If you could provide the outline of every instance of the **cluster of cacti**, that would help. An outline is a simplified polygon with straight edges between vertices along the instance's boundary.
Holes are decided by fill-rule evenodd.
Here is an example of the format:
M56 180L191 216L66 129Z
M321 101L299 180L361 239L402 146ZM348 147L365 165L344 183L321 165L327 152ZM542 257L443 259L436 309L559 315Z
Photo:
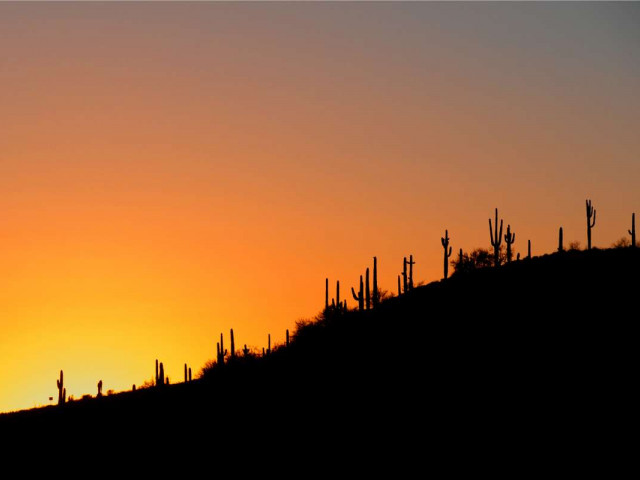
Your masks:
M448 277L448 271L449 259L452 253L452 248L449 244L448 230L445 230L445 236L441 238L441 242L444 249L444 279L446 280Z
M158 361L158 359L156 359L155 364L155 385L158 387L168 384L168 378L165 378L164 369L163 363Z
M328 312L330 308L335 311L347 311L347 305L346 300L343 302L340 301L340 284L339 279L336 283L336 297L331 301L331 305L329 305L329 281L326 277L325 284L325 312Z
M595 226L596 216L596 211L591 204L591 200L587 199L586 202L586 206L587 228L587 249L590 250L591 248L591 229Z
M63 384L63 372L61 369L60 374L60 378L56 381L58 390L58 405L64 405L66 401L66 389Z
M503 221L504 220L500 219L500 227L498 233L498 210L496 207L495 212L495 233L492 227L491 219L489 218L490 235L491 243L494 249L494 265L497 266L500 264L500 246L502 241Z
M632 216L632 226L631 230L628 230L628 232L631 236L631 245L632 247L636 247L636 242L635 223L635 213L633 213Z
M413 255L410 255L409 260L404 256L403 260L402 283L402 287L401 289L400 274L398 277L398 295L405 293L413 289L414 285L413 280L413 265L415 265L415 261L413 259Z
M515 233L511 233L510 225L509 224L507 228L507 232L504 237L504 238L506 245L506 258L507 262L511 262L512 258L512 252L511 245L514 243L515 239Z

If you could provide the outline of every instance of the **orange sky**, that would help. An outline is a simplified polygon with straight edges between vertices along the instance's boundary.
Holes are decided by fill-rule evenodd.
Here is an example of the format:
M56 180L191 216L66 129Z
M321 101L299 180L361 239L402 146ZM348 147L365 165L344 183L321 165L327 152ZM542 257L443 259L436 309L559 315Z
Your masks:
M69 395L94 394L101 378L105 389L124 390L153 377L155 358L164 361L170 379L181 380L185 361L197 372L214 354L219 333L234 328L237 345L265 346L268 332L277 343L298 319L313 317L324 305L324 278L341 279L345 293L378 255L381 288L394 290L404 255L414 254L416 279L429 282L442 276L441 237L447 227L454 250L488 246L487 220L496 206L516 234L516 251L526 251L526 239L532 239L534 255L555 250L558 226L564 226L565 241L585 241L584 199L591 198L598 212L593 244L606 247L626 233L632 211L640 211L640 95L640 6L636 4L246 3L0 3L0 384L0 411L47 404L62 368Z

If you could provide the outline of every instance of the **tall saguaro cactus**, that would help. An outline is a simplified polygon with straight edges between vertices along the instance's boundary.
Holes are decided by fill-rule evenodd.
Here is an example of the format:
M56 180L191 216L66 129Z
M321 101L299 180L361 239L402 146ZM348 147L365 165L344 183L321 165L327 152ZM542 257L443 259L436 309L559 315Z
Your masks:
M66 401L66 389L63 384L63 370L61 370L60 373L60 378L56 381L58 390L59 391L58 398L58 405L64 405Z
M512 258L512 252L511 245L514 243L515 239L515 233L511 233L510 226L509 224L507 228L507 232L504 237L504 238L506 245L506 256L507 262L511 262Z
M223 365L224 363L224 359L227 353L228 353L224 348L223 338L223 334L221 332L220 337L220 341L217 345L217 364L219 365Z
M235 358L235 349L234 334L233 329L230 329L230 348L231 348L230 352L231 360L234 360Z
M159 387L168 384L168 379L165 380L164 368L162 362L158 362L157 358L156 361L156 376L156 386Z
M528 243L528 251L527 258L530 259L532 258L531 247L531 241L529 238Z
M494 249L494 265L499 267L500 259L499 253L502 239L503 224L503 220L501 218L500 221L499 233L498 230L498 210L499 209L495 208L495 233L492 227L491 219L489 217L489 221L491 244Z
M563 228L561 227L559 227L559 235L558 252L562 252L564 251L563 240Z
M631 230L628 230L628 232L631 236L631 247L636 247L636 242L635 223L635 213L633 213L632 216L632 226Z
M591 200L587 199L586 202L587 231L587 249L590 250L592 242L591 241L592 236L591 233L592 228L595 226L596 218L596 210L592 207Z
M444 249L444 279L446 280L448 277L448 272L449 260L448 260L451 256L452 252L452 248L449 244L448 230L445 230L445 237L441 237L441 242Z
M377 307L379 303L380 299L380 294L378 289L377 276L377 257L373 256L373 285L372 300L373 308Z

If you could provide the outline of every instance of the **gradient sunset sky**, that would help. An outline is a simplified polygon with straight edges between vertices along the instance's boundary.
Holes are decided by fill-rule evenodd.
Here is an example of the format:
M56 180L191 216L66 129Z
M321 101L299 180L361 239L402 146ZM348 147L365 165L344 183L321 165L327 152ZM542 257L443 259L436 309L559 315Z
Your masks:
M214 356L219 334L234 328L237 346L265 347L268 333L279 344L298 319L312 317L324 307L324 277L341 280L343 297L377 255L381 288L394 291L404 255L414 254L416 280L428 282L442 278L442 234L448 229L454 251L489 246L488 220L496 206L516 235L515 251L524 252L529 238L536 256L556 249L558 227L563 225L565 241L586 242L585 198L591 198L597 214L593 245L606 248L628 232L632 212L640 212L640 3L216 3L0 3L0 411L44 405L57 394L55 381L63 368L68 395L95 394L99 379L107 390L126 390L153 377L155 358L162 360L172 382L181 381L184 362L196 372Z

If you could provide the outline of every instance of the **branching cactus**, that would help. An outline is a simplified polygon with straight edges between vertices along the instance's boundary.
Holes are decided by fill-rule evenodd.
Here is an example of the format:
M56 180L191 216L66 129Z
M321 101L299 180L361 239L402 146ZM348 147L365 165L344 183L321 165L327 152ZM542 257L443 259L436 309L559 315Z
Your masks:
M499 267L500 261L500 247L502 239L503 224L503 220L501 218L500 221L499 233L498 230L498 210L496 207L495 212L495 232L492 227L491 218L489 221L491 244L494 249L494 265Z
M61 369L60 373L60 377L57 381L58 395L58 405L64 405L66 401L66 388L64 387L63 380L63 372Z
M632 216L632 226L631 230L628 230L628 232L631 236L631 247L636 247L636 242L635 223L635 213L633 213Z
M220 341L217 345L217 364L219 365L223 365L224 363L225 356L226 356L228 352L224 348L223 338L223 334L221 332L220 337Z
M595 225L596 219L596 210L592 207L591 200L587 199L586 202L587 231L587 249L590 250L592 245L591 238L592 238L591 231Z
M452 254L452 248L449 244L448 230L445 230L445 236L441 238L441 242L444 249L444 279L446 280L448 277L448 273L449 259Z
M359 292L357 296L353 287L351 288L352 294L356 302L357 301L358 302L358 306L359 310L363 310L364 308L364 300L363 283L363 279L362 275L360 275L360 279Z
M512 252L511 245L514 243L515 239L515 233L511 233L510 226L509 224L507 228L507 232L504 237L504 238L506 245L506 258L507 262L511 262L513 253Z

